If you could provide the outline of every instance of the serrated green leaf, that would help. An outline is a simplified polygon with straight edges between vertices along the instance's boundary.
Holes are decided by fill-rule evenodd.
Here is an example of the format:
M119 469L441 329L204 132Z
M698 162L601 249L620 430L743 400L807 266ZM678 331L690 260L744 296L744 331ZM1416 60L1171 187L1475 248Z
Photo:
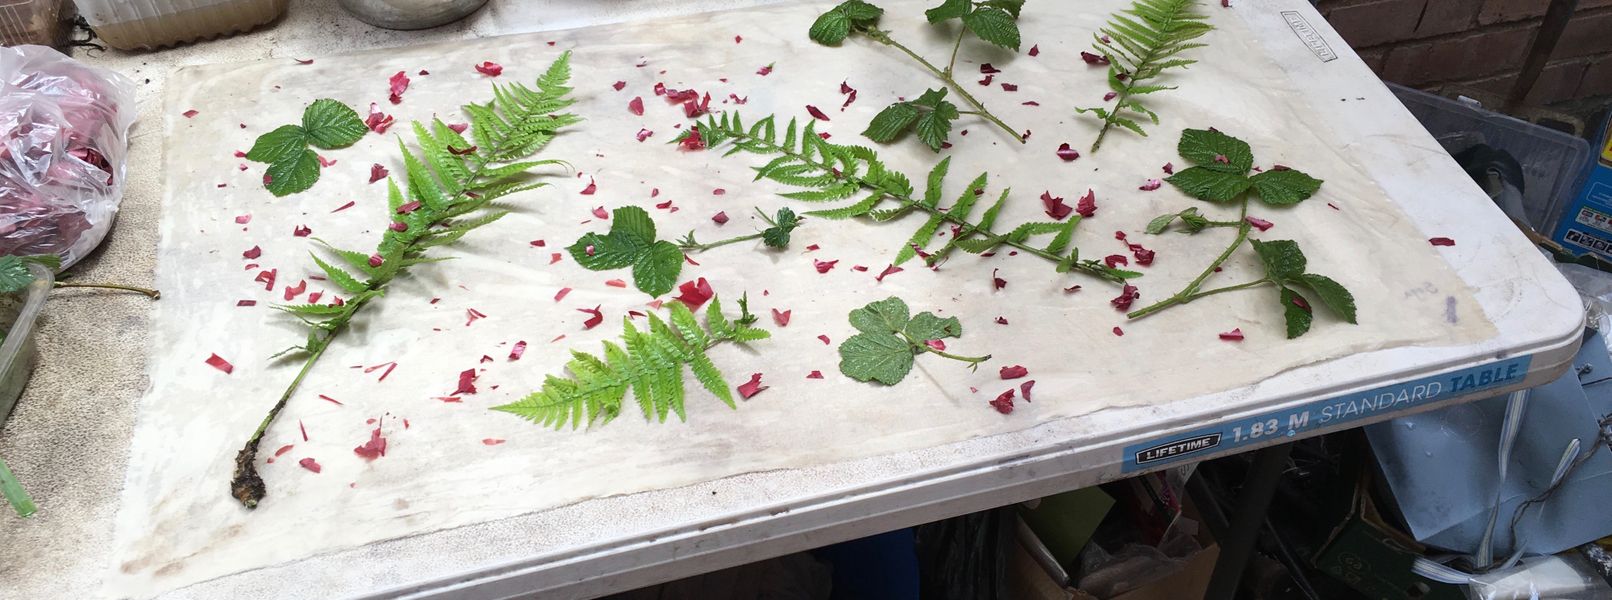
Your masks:
M962 336L962 327L959 320L955 317L941 318L929 312L922 312L912 318L904 330L907 336L915 340L924 341L947 338L955 338Z
M1301 336L1309 330L1313 322L1313 315L1311 310L1305 307L1309 305L1300 294L1283 286L1280 291L1279 299L1283 306L1287 339L1293 339Z
M924 196L921 202L923 206L934 207L938 206L943 193L942 184L949 170L949 164L951 157L947 156L934 166L927 176Z
M305 108L302 118L302 128L306 134L308 141L315 146L326 149L335 149L348 147L357 142L368 131L363 121L354 109L338 101L330 99L319 99Z
M998 8L1009 12L1015 19L1019 18L1025 0L986 0L980 3L982 6Z
M937 152L941 149L948 137L952 124L960 115L956 106L946 101L940 101L935 108L920 116L915 124L915 130L918 138Z
M672 290L681 271L684 261L682 251L673 243L666 241L659 241L651 244L636 256L633 262L632 272L635 285L639 290L652 296L660 296Z
M1164 179L1188 195L1201 200L1224 203L1234 200L1247 190L1251 184L1249 178L1237 173L1212 170L1201 166L1195 166L1180 171Z
M307 190L319 179L320 166L316 152L305 148L300 155L271 164L266 172L266 189L276 196L283 196Z
M849 16L836 8L825 12L816 19L808 31L809 38L818 43L826 45L838 45L850 34L851 22Z
M630 266L648 249L647 245L639 244L621 236L589 233L567 248L574 260L585 268L596 271L620 269Z
M1303 274L1306 268L1306 259L1296 242L1289 240L1273 240L1269 241L1251 240L1253 248L1259 256L1269 278L1279 283L1291 280Z
M877 381L886 385L896 385L911 371L914 360L913 348L903 339L890 333L858 333L841 344L838 351L841 357L839 366L842 373L858 381Z
M955 18L960 18L968 14L972 8L969 0L943 0L942 5L926 10L925 15L928 22L932 24Z
M962 17L965 26L983 41L1018 52L1020 45L1020 33L1013 14L1000 7L981 7Z
M315 255L313 259L320 268L327 276L328 280L336 284L344 290L350 293L357 293L367 290L368 286L349 273L324 261Z
M1316 193L1323 182L1297 170L1286 169L1265 171L1250 178L1252 185L1260 200L1266 204L1278 206L1295 204L1311 197Z
M813 211L807 211L806 215L835 220L841 220L865 215L872 211L875 206L883 199L883 192L875 191L864 199L850 205L838 208Z
M1253 167L1253 156L1250 146L1245 142L1220 132L1210 130L1188 129L1183 132L1178 148L1180 155L1202 168L1210 171L1234 173L1240 175L1246 175Z
M10 294L22 291L35 279L32 273L28 270L26 262L22 257L11 255L0 256L0 293Z
M620 236L626 241L637 246L647 246L656 240L656 228L654 222L645 210L636 206L625 206L612 210L611 236Z
M1171 223L1172 223L1180 216L1176 213L1170 213L1156 217L1149 222L1145 229L1145 233L1150 234L1159 234L1165 231Z
M258 137L253 146L246 154L246 158L253 161L273 164L301 156L308 146L308 134L298 125L285 125Z
M887 143L894 140L911 128L920 116L920 110L910 103L906 102L898 102L892 104L881 111L861 134L877 143Z
M906 303L897 297L891 297L884 300L872 302L861 308L855 309L849 313L849 320L852 326L861 331L869 333L883 333L887 334L903 331L910 320L910 313Z
M1318 296L1327 307L1345 321L1352 324L1357 323L1355 300L1351 293L1339 283L1327 277L1314 274L1301 274L1293 281L1307 287Z

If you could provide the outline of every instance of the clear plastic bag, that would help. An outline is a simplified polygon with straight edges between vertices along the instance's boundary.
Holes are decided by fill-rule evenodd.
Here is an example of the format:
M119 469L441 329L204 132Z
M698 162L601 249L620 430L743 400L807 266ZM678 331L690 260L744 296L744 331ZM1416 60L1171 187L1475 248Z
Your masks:
M117 73L85 65L43 45L0 48L0 254L57 254L65 266L75 263L97 246L112 226L123 190L128 130L136 116L133 82Z

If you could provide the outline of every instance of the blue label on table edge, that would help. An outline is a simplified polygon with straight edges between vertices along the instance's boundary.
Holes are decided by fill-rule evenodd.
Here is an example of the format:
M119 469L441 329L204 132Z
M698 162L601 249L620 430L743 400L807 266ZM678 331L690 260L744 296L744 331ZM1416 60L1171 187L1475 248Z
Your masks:
M1337 396L1212 427L1129 445L1124 450L1122 474L1278 438L1293 437L1308 430L1337 425L1388 413L1402 412L1417 406L1456 396L1469 395L1520 381L1526 377L1532 356L1527 355L1355 393Z

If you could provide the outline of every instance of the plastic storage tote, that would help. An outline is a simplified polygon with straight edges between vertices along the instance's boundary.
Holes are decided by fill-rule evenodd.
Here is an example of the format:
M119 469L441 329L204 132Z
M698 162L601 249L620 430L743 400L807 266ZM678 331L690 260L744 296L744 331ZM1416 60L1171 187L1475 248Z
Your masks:
M6 46L31 44L59 47L65 40L75 13L69 0L0 0L0 41Z
M155 48L246 31L270 22L284 12L289 0L73 0L90 26L105 43L119 49Z
M44 306L45 301L54 284L54 276L50 269L38 264L29 263L28 268L35 279L26 289L15 294L0 294L0 330L5 332L4 340L0 344L0 424L8 417L34 369L36 351L34 337L35 323Z

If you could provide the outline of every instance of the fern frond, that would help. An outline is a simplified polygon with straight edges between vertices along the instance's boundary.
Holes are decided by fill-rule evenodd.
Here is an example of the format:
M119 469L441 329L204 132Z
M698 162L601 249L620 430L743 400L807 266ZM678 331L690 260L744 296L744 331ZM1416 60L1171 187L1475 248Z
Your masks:
M737 408L729 384L707 354L708 349L718 343L752 341L769 337L767 332L746 326L736 326L722 314L719 300L713 297L706 312L706 325L702 328L691 310L678 301L666 305L670 313L668 320L651 313L647 328L636 328L629 317L623 320L622 344L605 341L603 358L576 351L567 367L570 378L548 377L540 390L518 401L492 408L516 415L540 425L556 428L590 426L607 422L620 413L621 404L630 390L646 421L663 422L674 413L680 421L686 421L684 370L685 365L704 388L731 408Z
M1197 12L1198 0L1135 0L1130 8L1111 15L1108 23L1100 29L1093 48L1109 62L1107 77L1115 102L1112 108L1078 108L1077 113L1093 113L1104 123L1091 148L1092 153L1098 152L1108 132L1117 126L1146 137L1145 131L1137 120L1123 115L1125 111L1149 117L1155 125L1159 122L1157 115L1143 105L1137 97L1172 89L1176 86L1148 83L1169 70L1186 68L1196 61L1178 57L1184 52L1205 46L1192 41L1214 29L1205 22L1207 16Z

